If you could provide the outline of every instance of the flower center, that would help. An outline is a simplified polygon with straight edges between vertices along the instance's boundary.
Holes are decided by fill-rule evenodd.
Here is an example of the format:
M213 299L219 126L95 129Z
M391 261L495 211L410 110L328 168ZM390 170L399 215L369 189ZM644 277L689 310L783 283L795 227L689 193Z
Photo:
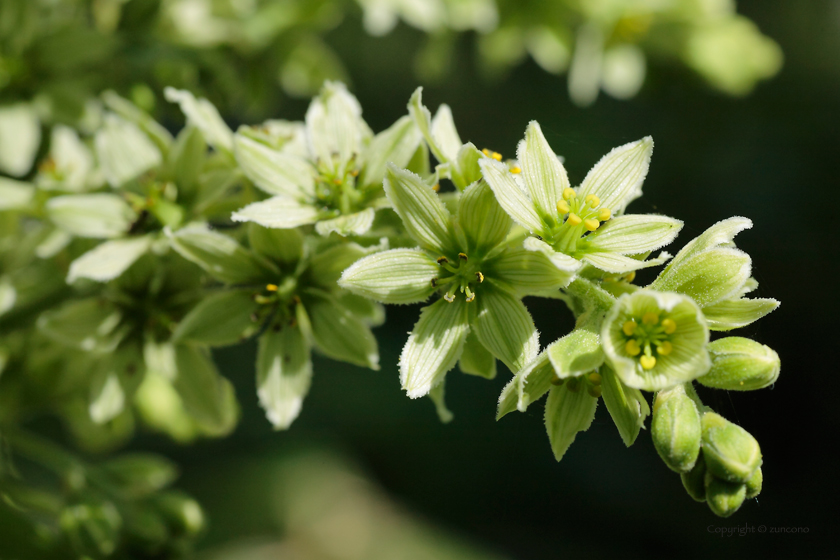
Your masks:
M652 369L657 364L657 356L668 356L673 350L673 345L671 339L677 328L676 322L669 318L660 319L660 314L653 312L647 312L639 320L632 318L626 321L622 326L622 332L625 338L624 349L627 354L633 357L638 357L640 365L646 370Z
M558 251L574 257L578 242L586 235L597 230L603 222L609 220L612 216L609 208L601 207L601 201L595 194L589 194L582 198L571 188L566 188L562 194L562 199L557 202L556 206L558 214L556 223L549 217L550 232L547 241Z
M317 173L315 181L315 191L317 203L323 206L337 217L338 215L354 213L363 207L368 193L363 189L357 188L356 179L360 171L355 165L355 156L345 165L324 165L319 161L317 165ZM336 159L339 154L335 154Z
M466 302L472 302L475 298L475 286L484 282L484 277L477 263L470 263L468 257L465 253L459 253L457 261L453 264L447 257L442 256L436 260L441 267L441 276L431 280L432 286L443 287L446 291L443 297L450 303L454 302L455 297L458 292L465 294Z
M600 374L596 372L592 372L587 375L583 375L566 379L557 377L551 378L551 385L560 386L565 383L568 390L572 392L577 392L584 388L590 396L597 398L601 396L602 392L601 382L602 378Z
M296 312L295 308L300 302L300 298L296 294L298 286L296 277L288 276L279 284L267 284L262 292L254 295L253 299L260 307L252 314L251 319L253 323L261 323L265 329L270 326L277 330L281 328L282 324L287 323L291 326L296 326Z

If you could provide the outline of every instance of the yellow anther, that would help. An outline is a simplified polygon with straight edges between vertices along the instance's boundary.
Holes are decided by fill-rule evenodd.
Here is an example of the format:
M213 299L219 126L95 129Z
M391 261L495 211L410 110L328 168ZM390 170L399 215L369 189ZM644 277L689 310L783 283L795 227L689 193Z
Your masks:
M432 188L432 189L434 192L438 192L440 190L440 186L439 184L435 184Z
M560 215L568 214L571 210L570 206L567 201L561 199L561 200L557 202L556 206L558 211Z
M490 157L491 152L488 149L484 148L486 149L482 149L482 153L486 156Z
M334 178L332 182L336 185L338 185L342 184L342 179L338 178Z
M579 225L582 221L582 219L577 215L573 213L569 213L568 218L567 216L567 221L571 226L575 226Z
M359 175L359 170L357 169L355 169L350 172L350 174L351 176L356 177Z
M596 385L600 385L602 380L601 375L596 372L594 372L588 375L588 379L591 383Z
M491 156L493 159L497 161L501 161L502 160L502 156L501 154L497 152L493 152Z
M632 283L635 279L636 275L636 272L634 271L625 276L625 280L628 282Z
M275 292L278 290L278 286L274 284L267 284L266 286L266 290L270 292Z
M588 194L584 199L587 204L592 208L595 208L600 205L600 198L593 194Z
M584 221L584 224L587 230L591 232L597 230L600 225L600 222L596 219L591 219L591 218Z
M627 321L623 324L622 329L623 333L627 336L632 336L636 329L638 325L633 321Z
M570 200L570 199L575 197L576 196L576 192L572 188L568 187L563 190L562 195L565 200Z
M468 261L468 256L464 253L459 253L458 255L460 259L464 261Z
M517 174L521 173L521 168L518 166L514 166L510 168L510 172L514 174Z
M452 303L453 303L455 298L455 294L453 293L448 293L443 296L443 297L447 302Z
M665 318L662 322L663 329L666 334L672 334L676 331L677 327L675 321L669 318Z
M598 219L603 222L609 220L611 217L611 213L610 209L606 208L601 208L598 213Z
M470 293L466 298L466 302L472 302L475 298L475 293Z
M439 265L444 265L442 264L448 263L448 259L444 256L440 256L436 261Z
M475 273L477 279L479 283L483 283L484 279L484 275L479 271Z
M647 325L656 325L659 321L659 315L654 312L646 312L642 318L642 322Z
M643 355L640 359L640 363L643 369L648 370L652 369L656 364L656 358L652 356Z
M638 343L635 339L630 339L632 340L628 340L625 346L625 350L628 354L632 356L636 356L641 353L641 349Z
M672 352L673 348L672 344L667 341L663 341L657 348L657 353L663 356L667 356Z

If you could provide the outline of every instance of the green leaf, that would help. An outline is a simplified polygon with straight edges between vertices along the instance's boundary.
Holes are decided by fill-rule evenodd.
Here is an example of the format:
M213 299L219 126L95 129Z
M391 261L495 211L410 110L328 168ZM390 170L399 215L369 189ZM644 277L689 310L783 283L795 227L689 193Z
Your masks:
M123 236L127 233L137 216L123 198L115 194L107 193L59 196L49 199L46 205L47 213L52 222L62 229L76 236L94 238L111 238Z
M227 290L206 297L187 314L179 323L172 336L173 341L190 341L215 346L233 345L240 342L258 327L251 318L258 305L253 300L254 290Z
M306 302L305 307L310 319L313 337L318 349L331 358L375 370L379 370L379 358L376 340L367 325L331 298L318 297Z
M702 252L682 261L679 266L666 270L649 286L657 290L677 292L692 297L701 308L738 295L751 273L751 260L748 254L736 249L726 248L716 248Z
M634 443L639 433L640 429L644 427L645 418L650 415L650 408L643 394L639 390L625 386L609 367L601 367L600 372L602 380L601 384L603 400L616 426L625 445L629 447Z
M402 351L400 358L400 379L402 387L410 398L417 398L425 395L443 380L446 373L454 367L460 355L469 331L467 301L459 297L451 303L441 299L421 311L421 315Z
M598 369L604 363L604 354L602 350L599 335L591 330L584 328L577 328L567 335L550 344L545 350L550 360L557 378L562 379L580 376Z
M552 387L551 380L556 378L553 367L546 352L541 352L538 356L517 373L505 387L500 395L497 413L497 420L516 409L523 413L531 403L539 399Z
M271 228L288 229L314 223L319 219L320 213L317 207L285 196L275 196L266 200L250 204L232 214L232 221L237 222L253 222Z
M437 290L432 284L432 280L437 277L441 267L423 251L415 249L394 249L370 255L357 261L344 271L338 282L340 286L356 294L370 298L383 303L397 304L414 303L424 301Z
M665 268L660 276L668 275L671 269L675 268L691 258L704 251L721 246L730 246L735 236L742 231L752 228L752 223L749 219L741 217L734 217L721 221L710 227L699 236L687 243L683 249L679 251L669 265Z
M242 128L234 135L235 154L236 160L244 174L258 187L270 195L278 195L305 200L309 200L314 196L315 188L315 170L311 164L302 157L296 154L272 148L245 135Z
M708 373L697 380L704 386L728 390L745 391L766 388L777 381L780 371L780 363L779 356L770 348L752 340L740 337L726 337L710 343L708 347L712 360L712 366Z
M104 126L97 131L94 141L98 161L105 179L112 187L117 188L148 171L161 165L162 161L161 153L157 146L135 125L112 114L106 114Z
M594 232L585 238L587 250L617 253L626 255L644 253L658 249L672 242L683 227L683 222L666 216L652 215L626 215L613 218L605 223Z
M251 249L256 253L272 261L286 265L293 265L301 259L303 254L303 234L297 229L275 229L267 228L251 222L248 229L248 238Z
M0 107L0 171L15 177L24 176L31 169L41 141L41 126L35 109L31 104L18 103Z
M479 163L485 179L493 191L498 202L511 218L532 233L544 234L545 227L534 204L512 174L507 165L485 157Z
M495 378L497 372L496 361L495 357L481 344L476 335L474 330L471 330L466 341L458 364L461 371L466 374L475 375L489 379Z
M488 262L487 270L483 271L486 277L494 281L504 282L520 297L527 295L539 295L549 292L554 292L568 285L575 274L559 270L544 253L531 251L524 248L516 248L504 251Z
M30 204L35 194L35 187L30 183L15 180L2 177L0 177L0 211L15 210L22 210L27 208Z
M385 174L384 185L385 192L393 207L402 220L407 231L421 247L440 254L456 253L450 214L433 190L423 182L419 176L389 164Z
M472 324L478 339L484 347L513 371L518 371L537 356L539 349L539 334L534 325L532 317L521 301L505 291L488 286L475 297L478 308L476 317Z
M305 117L307 136L312 155L323 166L335 171L337 175L342 175L348 169L352 159L361 155L363 143L369 132L361 117L361 108L356 98L348 92L342 83L326 81L319 96L314 99L308 109Z
M746 299L724 300L703 308L703 312L711 330L718 331L726 331L746 326L763 317L776 309L781 304L777 300L760 298Z
M504 241L512 226L513 222L497 202L492 191L483 180L468 187L461 195L458 204L458 220L467 238L468 244L468 253L478 253L483 255Z
M173 386L181 397L185 409L196 422L212 435L222 436L231 432L237 423L239 411L233 387L229 381L220 375L208 354L196 347L181 344L175 347L177 371Z
M571 381L559 387L552 387L547 400L545 410L545 425L556 461L560 461L574 440L578 432L588 430L594 418L598 399L590 396L586 390L578 386L574 392L570 390Z
M271 330L260 337L257 361L257 392L261 406L265 409L267 417L276 429L287 429L300 413L303 400L309 390L312 374L312 366L309 347L298 328L287 327L275 332Z
M400 168L406 167L420 144L421 136L413 120L408 116L404 116L395 122L392 126L376 135L364 153L363 168L359 181L359 185L380 185L384 178L387 164L391 163Z
M200 266L212 276L224 282L233 284L246 283L261 283L266 277L270 278L279 272L270 268L250 251L244 248L233 239L222 234L214 232L201 225L193 225L168 234L172 247L185 258Z
M637 141L615 148L602 158L589 172L581 185L577 194L580 198L585 198L589 194L594 194L601 200L601 207L610 209L614 215L622 213L630 201L640 196L642 192L641 187L647 174L653 148L653 140L649 136Z
M316 230L320 235L327 236L333 231L342 236L355 235L361 235L367 232L370 228L373 222L375 216L375 212L373 208L367 208L364 210L351 214L345 215L332 219L318 222L315 227Z
M152 240L149 236L136 238L129 238L106 241L74 260L70 265L66 282L71 283L80 278L85 278L101 282L106 282L118 277L143 255L148 251L152 244Z
M522 170L523 181L530 199L537 211L541 216L556 218L557 212L557 202L562 200L563 191L570 187L567 174L562 164L550 147L542 132L539 124L535 121L531 121L526 129L525 138L518 146L517 154Z
M233 152L233 133L222 119L214 105L203 97L198 99L188 91L168 87L163 91L168 102L178 103L189 124L198 128L202 133L206 141L218 151Z

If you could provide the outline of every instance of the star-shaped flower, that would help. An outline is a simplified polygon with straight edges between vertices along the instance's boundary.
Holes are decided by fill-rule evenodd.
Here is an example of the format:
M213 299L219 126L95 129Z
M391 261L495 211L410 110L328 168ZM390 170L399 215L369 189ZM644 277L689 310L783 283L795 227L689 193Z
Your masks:
M607 272L624 273L663 263L667 256L646 261L632 256L642 256L673 241L682 226L682 221L660 215L622 215L629 202L641 195L641 185L647 173L653 144L650 137L614 149L595 165L578 188L572 188L565 169L546 141L538 123L533 121L528 126L524 140L520 142L517 153L521 167L512 169L503 163L484 158L479 163L485 177L505 211L534 236L526 240L525 248L546 253L560 270L575 272L585 263Z

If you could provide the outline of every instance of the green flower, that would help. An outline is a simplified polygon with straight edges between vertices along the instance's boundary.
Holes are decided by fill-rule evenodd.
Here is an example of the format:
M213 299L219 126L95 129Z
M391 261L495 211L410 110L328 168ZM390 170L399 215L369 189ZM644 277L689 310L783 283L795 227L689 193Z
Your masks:
M479 165L500 204L511 217L535 236L526 240L525 247L531 250L546 253L560 270L575 272L585 263L607 272L624 273L660 264L667 259L666 255L647 261L632 256L643 256L673 241L682 226L682 222L665 216L651 215L622 215L628 203L641 195L641 186L647 173L653 144L650 137L614 149L595 165L577 189L571 187L565 169L548 144L538 124L532 120L517 151L520 167L511 168L490 158L480 159Z
M248 233L249 249L231 238L198 226L188 227L171 234L172 245L180 254L204 268L210 275L231 286L206 298L181 321L173 336L175 341L221 346L238 343L252 335L259 338L257 362L257 393L268 418L277 429L287 429L300 412L303 399L309 390L312 374L311 350L315 347L330 358L377 370L379 358L376 341L369 327L382 322L384 315L377 305L339 289L336 282L341 272L359 258L380 247L364 248L354 243L331 243L316 237L308 245L299 231L294 229L274 230L251 224Z
M601 342L607 360L624 383L630 387L651 391L663 389L692 380L704 374L709 370L711 363L706 347L709 340L709 329L700 309L691 298L678 294L644 289L620 297L607 314L601 330Z
M319 234L326 235L334 231L340 235L363 234L372 227L376 209L388 205L381 188L386 163L393 162L401 166L407 165L418 149L420 136L410 117L403 117L388 129L374 136L362 117L358 101L339 83L327 82L319 96L313 100L306 115L304 130L286 123L280 130L277 123L269 123L263 128L242 127L234 136L233 143L237 162L246 176L272 198L250 204L233 214L234 221L251 221L270 228L286 229L314 223Z
M424 308L401 354L400 371L402 387L412 399L426 395L443 381L445 375L463 355L461 370L492 376L493 356L516 372L538 354L538 335L530 315L520 300L523 295L554 292L569 282L572 275L556 268L545 255L506 243L512 222L499 205L489 187L482 180L468 187L459 198L456 216L449 213L435 192L414 174L389 164L385 179L385 191L392 205L402 220L406 230L420 248L396 249L365 257L343 272L339 284L352 292L384 303L403 304L425 301L434 294L441 294L440 299ZM474 366L484 364L482 371L475 371Z

